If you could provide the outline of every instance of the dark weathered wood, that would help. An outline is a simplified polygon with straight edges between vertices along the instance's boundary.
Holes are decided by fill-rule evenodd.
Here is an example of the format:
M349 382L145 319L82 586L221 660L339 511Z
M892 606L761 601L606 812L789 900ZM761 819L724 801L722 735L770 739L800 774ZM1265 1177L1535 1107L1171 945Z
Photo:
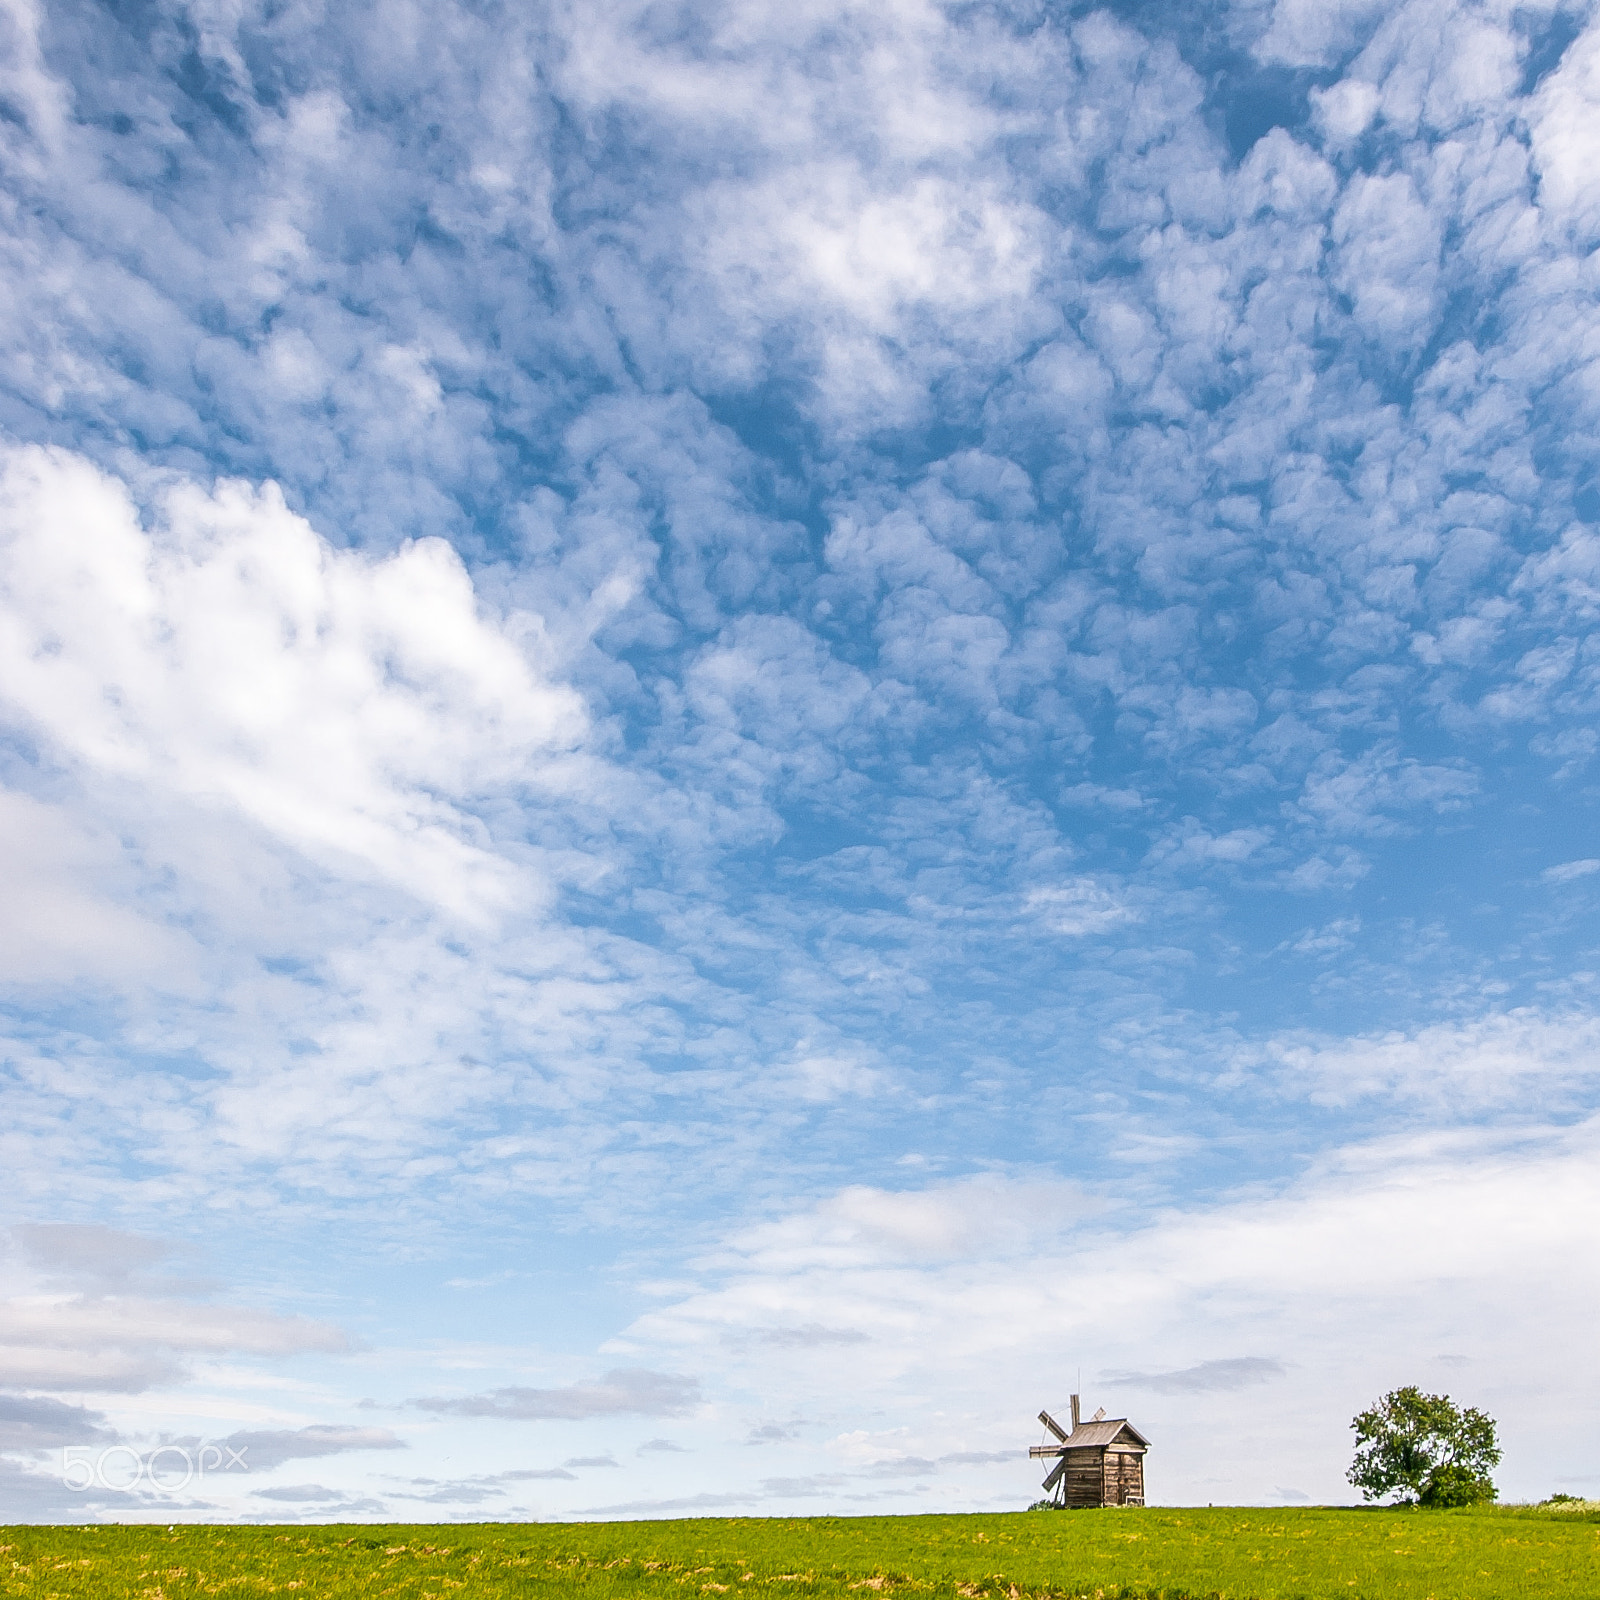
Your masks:
M1073 1430L1065 1435L1046 1412L1039 1417L1062 1442L1031 1447L1030 1458L1059 1458L1042 1485L1059 1505L1071 1507L1143 1506L1145 1497L1143 1459L1149 1443L1126 1419L1105 1419L1103 1407L1087 1424L1080 1421L1078 1396L1073 1396Z

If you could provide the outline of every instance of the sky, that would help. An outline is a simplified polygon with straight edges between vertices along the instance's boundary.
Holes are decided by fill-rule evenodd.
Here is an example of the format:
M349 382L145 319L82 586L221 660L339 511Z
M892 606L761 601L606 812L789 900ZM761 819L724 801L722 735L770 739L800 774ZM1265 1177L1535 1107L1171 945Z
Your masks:
M1401 1383L1448 1394L1499 1419L1504 1498L1600 1493L1593 1355L1600 1220L1600 10L1542 0L1244 0L1237 3L636 0L2 0L0 16L0 873L0 1507L8 1520L425 1520L1020 1509L1038 1495L1037 1414L1077 1392L1146 1435L1151 1503L1348 1503L1352 1415Z

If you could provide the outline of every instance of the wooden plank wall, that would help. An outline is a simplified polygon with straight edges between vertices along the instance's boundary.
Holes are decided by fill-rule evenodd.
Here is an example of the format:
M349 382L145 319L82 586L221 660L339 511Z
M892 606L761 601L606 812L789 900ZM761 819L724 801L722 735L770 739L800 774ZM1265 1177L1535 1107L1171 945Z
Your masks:
M1104 1505L1104 1452L1086 1450L1069 1454L1065 1477L1066 1494L1065 1502L1068 1507L1095 1507Z
M1070 1507L1109 1507L1144 1503L1143 1459L1141 1453L1113 1449L1073 1452L1067 1458L1067 1465L1063 1478L1065 1504Z

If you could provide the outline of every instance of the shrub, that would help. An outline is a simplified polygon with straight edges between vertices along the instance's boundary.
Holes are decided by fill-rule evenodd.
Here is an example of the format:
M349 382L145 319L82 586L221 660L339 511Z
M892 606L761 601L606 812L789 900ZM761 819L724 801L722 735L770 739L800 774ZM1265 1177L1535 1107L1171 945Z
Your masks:
M1433 1508L1451 1508L1491 1502L1498 1498L1496 1487L1486 1474L1473 1472L1470 1468L1454 1462L1447 1462L1434 1467L1424 1481L1418 1499L1420 1505Z

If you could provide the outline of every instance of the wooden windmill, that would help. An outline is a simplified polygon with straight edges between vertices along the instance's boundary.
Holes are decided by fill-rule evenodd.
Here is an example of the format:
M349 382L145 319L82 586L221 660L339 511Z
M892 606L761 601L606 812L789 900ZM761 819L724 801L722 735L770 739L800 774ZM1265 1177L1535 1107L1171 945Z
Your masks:
M1080 1396L1071 1395L1071 1430L1065 1430L1044 1410L1038 1417L1057 1442L1030 1447L1031 1458L1057 1458L1042 1486L1058 1507L1142 1506L1144 1502L1143 1459L1150 1442L1124 1419L1106 1419L1103 1407L1087 1422L1080 1421Z

